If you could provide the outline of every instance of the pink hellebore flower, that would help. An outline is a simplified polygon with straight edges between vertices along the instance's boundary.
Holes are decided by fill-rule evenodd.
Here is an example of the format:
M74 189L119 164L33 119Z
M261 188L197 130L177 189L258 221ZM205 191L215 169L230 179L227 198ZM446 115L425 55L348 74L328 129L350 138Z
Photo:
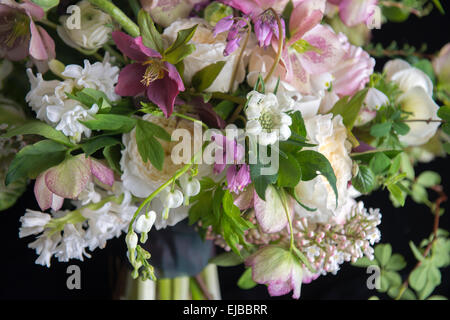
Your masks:
M303 269L301 264L293 253L280 246L274 245L269 245L262 248L245 260L245 265L252 268L252 277L255 282L268 285L268 291L271 296L281 296L293 291L293 298L298 299L300 296L303 273Z
M339 6L339 15L344 24L350 27L352 27L362 23L369 24L375 12L377 6L378 0L327 0L333 4Z
M179 92L185 90L183 82L176 68L171 64L162 60L162 56L156 51L145 46L142 41L142 37L134 38L120 31L115 31L112 35L114 41L121 52L136 62L126 66L121 70L115 92L121 96L135 96L145 92L148 99L157 105L163 112L167 118L172 114L176 97L178 96Z
M256 36L261 47L266 47L270 45L273 38L279 39L279 31L278 24L270 8L274 9L277 14L281 14L285 6L289 2L286 0L281 1L273 0L222 0L225 4L241 11L246 15L250 16L253 22ZM282 19L283 29L283 37L284 35L284 22Z
M30 55L42 73L48 69L46 62L55 57L55 45L53 40L44 29L40 26L35 25L34 20L44 19L45 13L42 8L28 0L18 3L11 0L0 0L0 57L14 61L18 61L24 59Z
M47 170L39 175L36 180L34 188L35 197L42 211L52 208L54 210L59 210L62 206L65 198L76 199L85 188L93 176L98 179L101 183L112 186L114 182L114 175L113 171L98 161L92 158L86 158L85 154L81 154L67 159L58 165Z

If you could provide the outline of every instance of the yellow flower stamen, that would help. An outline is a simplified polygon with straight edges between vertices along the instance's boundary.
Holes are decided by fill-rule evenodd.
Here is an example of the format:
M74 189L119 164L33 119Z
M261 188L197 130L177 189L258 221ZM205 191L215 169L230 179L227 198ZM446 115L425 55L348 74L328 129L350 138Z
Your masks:
M156 80L161 79L164 77L164 72L168 70L165 68L164 63L160 60L152 59L150 59L143 63L144 66L147 66L146 70L141 81L141 83L145 85L145 86L149 86L152 82Z

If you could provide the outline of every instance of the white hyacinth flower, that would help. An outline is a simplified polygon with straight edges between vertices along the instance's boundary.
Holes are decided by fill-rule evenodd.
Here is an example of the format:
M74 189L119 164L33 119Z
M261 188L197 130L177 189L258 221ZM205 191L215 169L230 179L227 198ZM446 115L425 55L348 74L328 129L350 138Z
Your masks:
M149 233L156 219L156 213L153 211L151 211L146 214L140 215L136 222L135 228L136 232L141 233Z
M62 115L59 123L56 127L56 129L63 132L67 137L72 137L74 141L79 142L83 134L87 137L90 137L92 131L85 126L79 121L92 120L94 115L98 112L99 108L97 104L93 104L92 107L88 110L81 106L77 101L73 100L67 100L65 105L70 109ZM68 107L73 106L75 107Z
M266 95L260 93L256 91L252 91L247 96L249 101L246 109L246 113L248 121L246 126L246 130L248 134L259 138L258 142L262 145L271 145L275 143L279 140L284 141L290 137L291 133L289 126L292 124L292 119L286 112L291 110L289 105L280 105L277 98L274 94L270 93Z

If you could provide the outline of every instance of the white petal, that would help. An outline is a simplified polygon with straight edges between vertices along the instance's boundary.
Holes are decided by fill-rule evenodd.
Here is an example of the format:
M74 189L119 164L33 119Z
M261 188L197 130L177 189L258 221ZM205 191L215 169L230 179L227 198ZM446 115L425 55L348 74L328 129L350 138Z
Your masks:
M261 133L262 129L262 128L259 121L257 120L251 120L247 122L246 126L246 130L248 134L253 135L257 135Z

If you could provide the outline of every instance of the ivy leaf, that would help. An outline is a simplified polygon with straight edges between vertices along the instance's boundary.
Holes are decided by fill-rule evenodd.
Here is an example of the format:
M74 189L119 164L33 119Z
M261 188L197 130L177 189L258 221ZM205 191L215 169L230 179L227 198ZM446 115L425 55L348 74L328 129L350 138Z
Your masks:
M49 125L43 122L39 121L31 121L21 126L14 128L10 130L6 133L1 136L3 138L9 138L18 135L25 135L29 134L38 135L42 136L46 138L70 147L74 146L70 141L68 137L63 134L62 132L55 129Z
M32 145L27 146L18 152L10 165L6 176L5 183L7 185L18 180L26 177L34 179L42 172L49 168L58 164L64 160L67 150L65 146L51 140L44 140Z
M336 202L336 208L338 204L338 194L336 184L336 177L334 173L333 169L330 163L326 157L319 153L315 151L311 150L300 151L296 156L297 160L300 166L302 175L302 180L307 181L314 179L318 174L318 172L324 176L327 179L335 194Z
M192 84L194 88L195 88L197 92L202 92L211 86L214 81L222 70L226 62L224 61L219 61L204 68L200 70L193 76L192 80Z

